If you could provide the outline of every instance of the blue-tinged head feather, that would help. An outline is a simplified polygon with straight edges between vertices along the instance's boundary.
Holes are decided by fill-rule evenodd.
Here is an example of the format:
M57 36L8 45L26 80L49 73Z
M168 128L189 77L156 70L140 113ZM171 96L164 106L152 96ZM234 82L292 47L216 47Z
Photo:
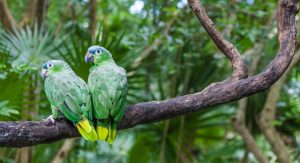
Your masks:
M108 52L108 50L106 50L106 49L102 47L97 45L92 45L94 46L89 47L88 50L89 53L94 54L98 51L99 52Z

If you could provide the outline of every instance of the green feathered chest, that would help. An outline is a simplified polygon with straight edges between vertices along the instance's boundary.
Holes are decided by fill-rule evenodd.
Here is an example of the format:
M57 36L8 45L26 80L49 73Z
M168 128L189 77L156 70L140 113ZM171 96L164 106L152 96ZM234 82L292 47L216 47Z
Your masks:
M106 95L110 96L114 96L115 92L119 89L124 89L122 88L127 87L127 81L126 72L123 68L118 66L115 64L108 64L104 65L92 68L89 75L88 85L90 89L91 92L96 92L99 90L106 90L108 94Z

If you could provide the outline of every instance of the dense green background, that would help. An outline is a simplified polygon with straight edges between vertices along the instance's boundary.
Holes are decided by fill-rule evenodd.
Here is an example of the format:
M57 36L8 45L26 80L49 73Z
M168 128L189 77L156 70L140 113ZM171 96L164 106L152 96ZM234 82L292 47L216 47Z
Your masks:
M62 59L68 62L77 74L86 80L88 75L88 66L84 62L84 56L88 47L94 43L106 47L113 55L117 63L127 69L129 81L129 90L128 105L144 101L160 100L200 91L211 83L225 79L231 74L231 64L212 42L184 0L165 1L161 0L99 0L96 7L97 21L97 37L93 40L88 28L90 23L88 0L51 0L47 11L44 28L40 28L39 23L28 24L21 28L10 31L0 27L0 120L4 121L29 120L40 120L50 115L50 108L43 89L43 84L39 74L42 63L50 59ZM239 162L244 159L253 162L257 162L253 156L249 154L242 139L233 129L231 125L231 119L236 113L238 106L238 102L232 102L187 115L148 125L142 125L120 132L114 145L109 145L103 142L92 143L81 139L76 139L65 158L65 162L199 162ZM232 0L203 0L203 4L212 20L227 39L236 45L249 65L255 56L260 56L256 72L260 72L275 55L278 48L275 14L277 3L273 0L255 0L254 5L248 5L246 1ZM280 133L292 141L287 145L291 151L292 159L296 161L300 150L298 142L299 136L300 90L298 70L298 66L293 69L281 93L281 97L278 102L276 119L274 124ZM264 105L267 92L262 92L249 98L246 117L247 125L265 155L271 160L276 160L276 156L271 152L271 148L260 132L255 122L255 118ZM47 162L53 159L65 140L45 145L38 145L32 148L32 162ZM8 0L8 5L13 16L18 22L22 19L27 3L21 0ZM14 162L17 154L17 149L0 148L0 157L3 162ZM262 46L261 50L252 52L256 46Z

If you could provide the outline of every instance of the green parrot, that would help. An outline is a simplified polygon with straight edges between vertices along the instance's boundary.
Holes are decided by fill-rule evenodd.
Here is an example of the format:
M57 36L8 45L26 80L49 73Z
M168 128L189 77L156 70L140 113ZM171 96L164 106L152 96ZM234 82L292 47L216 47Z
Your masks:
M90 95L89 90L86 84L81 78L77 76L71 68L66 62L59 60L52 60L44 63L41 71L41 75L44 80L44 87L46 95L48 99L51 104L52 114L49 118L53 121L61 115L64 115L68 120L72 121L78 130L81 135L86 139L92 141L97 140L97 134L93 126L92 119L92 108L91 99Z
M90 73L88 79L88 86L90 90L92 97L93 111L93 115L96 120L96 131L98 136L98 140L104 140L112 145L116 137L117 133L117 127L124 113L127 95L127 79L126 72L124 68L118 66L114 61L110 52L104 48L99 46L91 46L88 51L85 57L85 63L92 62L92 66L90 69Z

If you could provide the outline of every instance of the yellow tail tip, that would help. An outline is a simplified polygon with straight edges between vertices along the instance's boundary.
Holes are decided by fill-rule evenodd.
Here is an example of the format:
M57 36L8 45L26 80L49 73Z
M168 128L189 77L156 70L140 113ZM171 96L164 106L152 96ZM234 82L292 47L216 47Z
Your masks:
M82 119L82 120L78 122L78 126L79 124L85 131L89 133L90 132L92 131L93 127L94 126L90 125L90 122L86 119Z
M109 138L106 142L112 145L114 142L114 140L112 140Z
M97 126L96 130L97 132L98 140L101 140L106 141L106 140L108 136L108 132L109 132L108 128L106 128L102 126Z
M109 137L108 137L107 141L109 144L113 144L116 138L117 132L117 130L115 129L111 129L109 133Z
M76 127L81 135L83 135L81 136L87 140L94 141L98 140L97 139L97 134L93 126L90 125L89 121L84 119L85 120L81 120L77 125L76 123Z

